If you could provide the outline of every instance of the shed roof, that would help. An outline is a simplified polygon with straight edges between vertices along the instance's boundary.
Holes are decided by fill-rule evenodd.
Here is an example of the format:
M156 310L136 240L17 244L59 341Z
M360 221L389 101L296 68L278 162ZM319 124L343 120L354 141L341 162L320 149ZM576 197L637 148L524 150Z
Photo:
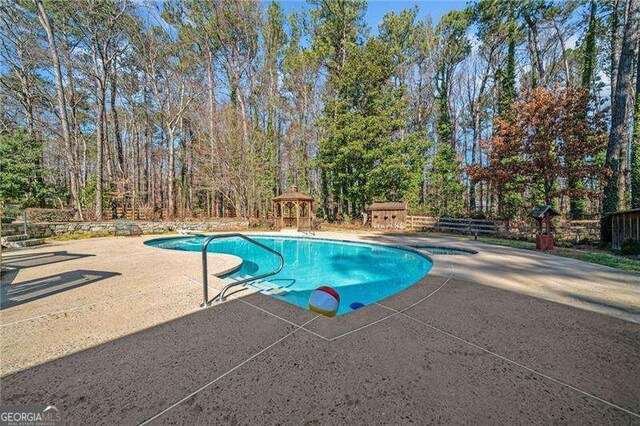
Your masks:
M372 211L376 210L377 211L402 210L406 210L406 202L376 202L369 205L366 209Z
M640 213L640 208L636 208L636 209L625 210L613 212L609 213L610 216L623 214L636 213Z
M542 218L548 213L552 216L558 216L561 214L558 212L549 205L540 205L542 206L537 206L533 208L529 214L530 217L537 218Z
M289 192L287 192L273 198L273 201L312 201L315 199L308 195L298 192L298 189L296 185L292 185Z

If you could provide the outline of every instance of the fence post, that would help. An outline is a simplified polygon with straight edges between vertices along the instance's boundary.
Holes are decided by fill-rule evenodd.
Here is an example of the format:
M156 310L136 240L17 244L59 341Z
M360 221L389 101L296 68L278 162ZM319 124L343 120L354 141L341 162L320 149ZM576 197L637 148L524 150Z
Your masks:
M23 220L23 230L24 235L28 235L27 219L27 215L25 210L23 208L22 212Z

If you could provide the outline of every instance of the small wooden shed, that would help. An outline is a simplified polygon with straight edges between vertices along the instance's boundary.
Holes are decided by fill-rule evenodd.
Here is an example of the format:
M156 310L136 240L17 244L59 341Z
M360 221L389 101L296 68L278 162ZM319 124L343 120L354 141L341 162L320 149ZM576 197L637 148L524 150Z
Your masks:
M393 229L401 229L405 228L406 214L407 204L404 202L376 202L366 207L366 212L367 216L366 220L372 228Z
M620 250L622 243L625 239L630 238L640 243L640 208L615 212L609 215L611 223L612 235L612 250Z

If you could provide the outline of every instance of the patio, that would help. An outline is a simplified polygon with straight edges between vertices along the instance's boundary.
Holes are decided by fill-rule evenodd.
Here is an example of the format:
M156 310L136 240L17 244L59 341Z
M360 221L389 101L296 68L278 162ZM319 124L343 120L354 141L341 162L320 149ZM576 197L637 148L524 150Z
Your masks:
M476 249L479 253L472 256L434 256L434 269L425 279L402 293L342 317L329 319L261 294L244 292L210 309L198 309L201 294L199 255L156 249L141 244L150 237L110 238L64 242L5 255L2 263L14 265L14 271L3 274L3 299L12 302L1 310L2 349L2 404L52 404L59 408L65 421L73 423L232 423L478 423L548 423L553 422L627 424L640 421L640 360L640 282L638 276L564 258L477 243L380 234L356 235L322 233L322 237L364 239L377 243L434 244ZM231 256L210 261L211 272L218 273L237 267L239 260ZM8 285L37 285L38 292L22 292L7 300L4 295ZM223 282L212 277L211 286L219 288Z

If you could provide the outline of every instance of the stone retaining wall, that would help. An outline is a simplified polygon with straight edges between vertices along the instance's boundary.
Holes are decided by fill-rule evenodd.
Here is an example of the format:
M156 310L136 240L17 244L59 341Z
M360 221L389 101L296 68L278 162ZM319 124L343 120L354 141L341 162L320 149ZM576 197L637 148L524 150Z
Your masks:
M23 211L26 212L27 222L40 223L59 223L71 221L74 219L75 214L75 210L71 209L56 209L34 208L27 208ZM18 215L17 220L21 222L22 218Z
M248 228L248 220L242 219L222 219L216 220L197 222L167 221L158 222L142 221L138 221L132 222L143 234L154 234L175 231L179 229L187 229L205 231L216 231L242 229ZM47 223L28 223L28 229L29 235L33 238L39 238L55 236L60 236L72 234L115 234L115 222L111 221L105 222L69 222ZM2 224L2 235L15 234L21 234L23 231L23 225L14 223L12 224Z

